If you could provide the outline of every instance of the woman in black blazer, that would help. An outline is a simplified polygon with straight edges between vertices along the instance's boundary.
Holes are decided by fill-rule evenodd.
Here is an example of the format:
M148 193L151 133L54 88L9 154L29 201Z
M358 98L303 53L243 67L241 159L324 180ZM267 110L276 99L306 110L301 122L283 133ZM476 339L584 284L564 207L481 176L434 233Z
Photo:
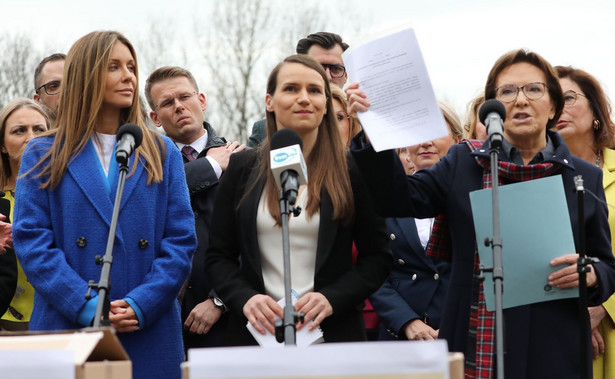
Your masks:
M279 129L293 129L301 138L309 177L308 184L300 187L297 202L303 209L299 217L292 217L290 221L291 267L293 286L300 298L295 305L296 311L305 313L305 321L314 320L310 328L322 327L325 342L353 341L366 340L361 310L363 300L380 286L389 272L392 263L384 221L376 215L361 176L341 142L333 108L331 94L325 71L316 61L306 55L295 55L287 58L272 71L268 80L266 102L268 139L257 149L234 154L220 184L210 236L211 241L205 264L217 292L231 311L229 322L229 343L235 345L256 344L246 328L247 320L262 334L273 333L275 320L283 315L282 308L277 302L283 293L282 250L275 246L281 242L279 200L279 193L269 166L270 138ZM360 251L356 264L352 263L352 240Z

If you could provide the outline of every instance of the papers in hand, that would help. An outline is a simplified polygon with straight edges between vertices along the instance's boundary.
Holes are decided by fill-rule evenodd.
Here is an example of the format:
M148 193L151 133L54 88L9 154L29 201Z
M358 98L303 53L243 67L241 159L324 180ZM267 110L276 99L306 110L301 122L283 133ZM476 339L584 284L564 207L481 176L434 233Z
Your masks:
M313 321L311 320L300 330L296 331L296 346L307 346L317 342L323 342L323 335L322 330L318 327L311 331L308 330ZM246 326L259 345L263 347L283 347L284 343L277 342L275 335L269 334L263 335L256 330L248 321ZM292 289L292 304L294 305L298 299L298 294ZM285 298L278 300L278 304L283 307L285 306Z
M350 82L359 82L361 89L367 94L367 98L371 104L367 112L358 112L358 116L375 150L380 151L387 149L410 146L440 138L449 134L438 105L414 31L409 28L347 50L343 55L345 65Z

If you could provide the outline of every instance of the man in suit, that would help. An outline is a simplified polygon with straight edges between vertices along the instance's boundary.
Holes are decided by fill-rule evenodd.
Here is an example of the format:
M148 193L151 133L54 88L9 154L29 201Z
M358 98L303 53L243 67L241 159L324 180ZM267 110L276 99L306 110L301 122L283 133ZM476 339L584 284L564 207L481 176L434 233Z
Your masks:
M58 109L59 91L62 78L66 55L62 53L56 53L44 58L35 69L34 79L35 91L33 99L41 105L47 114L52 123L55 121Z
M163 128L168 137L172 139L181 151L184 159L187 184L189 189L192 208L194 212L198 243L198 247L193 259L191 275L180 297L182 302L182 319L184 327L184 348L221 346L225 345L224 335L226 327L226 307L221 299L216 296L205 273L205 253L209 244L209 231L214 202L219 180L228 165L231 152L244 150L246 146L237 142L227 143L224 138L217 136L212 126L204 120L203 114L207 105L205 94L199 92L195 79L188 70L178 67L164 66L152 72L146 81L145 94L151 109L150 116L155 125Z
M343 52L349 47L338 34L327 32L317 32L299 40L296 47L296 54L306 54L317 60L324 68L329 81L342 89L348 78L342 57ZM252 133L248 141L248 146L255 147L266 137L265 119L255 122L252 129Z

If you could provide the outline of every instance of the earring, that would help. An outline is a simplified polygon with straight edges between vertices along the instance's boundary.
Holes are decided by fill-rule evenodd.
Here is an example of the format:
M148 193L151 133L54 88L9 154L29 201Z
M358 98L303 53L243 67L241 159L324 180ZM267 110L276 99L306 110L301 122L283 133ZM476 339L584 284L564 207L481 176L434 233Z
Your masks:
M600 126L600 121L598 119L594 119L593 122L593 126L594 130L598 130Z

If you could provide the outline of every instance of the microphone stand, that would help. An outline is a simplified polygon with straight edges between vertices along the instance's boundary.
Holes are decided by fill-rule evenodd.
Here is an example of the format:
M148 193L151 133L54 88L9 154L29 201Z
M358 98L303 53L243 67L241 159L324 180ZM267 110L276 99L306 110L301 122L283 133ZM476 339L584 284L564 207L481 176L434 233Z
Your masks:
M105 254L102 258L98 254L95 259L97 265L102 265L100 278L98 284L91 279L88 283L89 290L85 296L88 301L92 298L91 292L92 288L98 291L98 295L96 311L92 327L107 326L111 325L109 318L110 306L109 294L110 288L110 272L113 259L112 255L120 208L124 187L126 175L128 171L128 159L125 159L120 162L118 184L107 243Z
M499 379L504 379L504 349L503 316L503 277L502 242L500 230L499 186L498 161L499 148L501 143L501 139L495 139L490 135L490 158L492 182L492 207L493 229L493 240L486 238L484 242L486 247L491 246L493 255L493 266L490 268L481 267L481 277L483 272L491 272L494 285L495 302L496 356L496 377Z
M296 201L297 191L293 189L286 190L286 181L282 172L282 178L283 188L280 198L280 207L282 219L283 264L284 274L285 304L283 311L283 319L276 319L275 326L276 340L280 343L284 342L287 345L296 345L296 325L297 321L304 322L304 315L302 311L299 315L295 310L292 300L291 270L290 259L289 226L288 224L291 211L296 218L301 212L301 207L292 207ZM289 174L288 179L297 181L296 177ZM295 187L298 188L298 181Z
M589 370L590 366L587 348L590 336L588 332L590 329L587 305L587 294L586 273L591 270L588 265L599 260L595 258L587 257L585 253L586 244L585 225L584 196L585 192L584 187L584 183L581 175L574 176L575 188L577 193L578 207L578 218L579 230L578 234L579 240L579 248L577 264L577 271L579 275L579 313L581 321L580 330L580 337L581 371L583 379L589 379L591 376Z

